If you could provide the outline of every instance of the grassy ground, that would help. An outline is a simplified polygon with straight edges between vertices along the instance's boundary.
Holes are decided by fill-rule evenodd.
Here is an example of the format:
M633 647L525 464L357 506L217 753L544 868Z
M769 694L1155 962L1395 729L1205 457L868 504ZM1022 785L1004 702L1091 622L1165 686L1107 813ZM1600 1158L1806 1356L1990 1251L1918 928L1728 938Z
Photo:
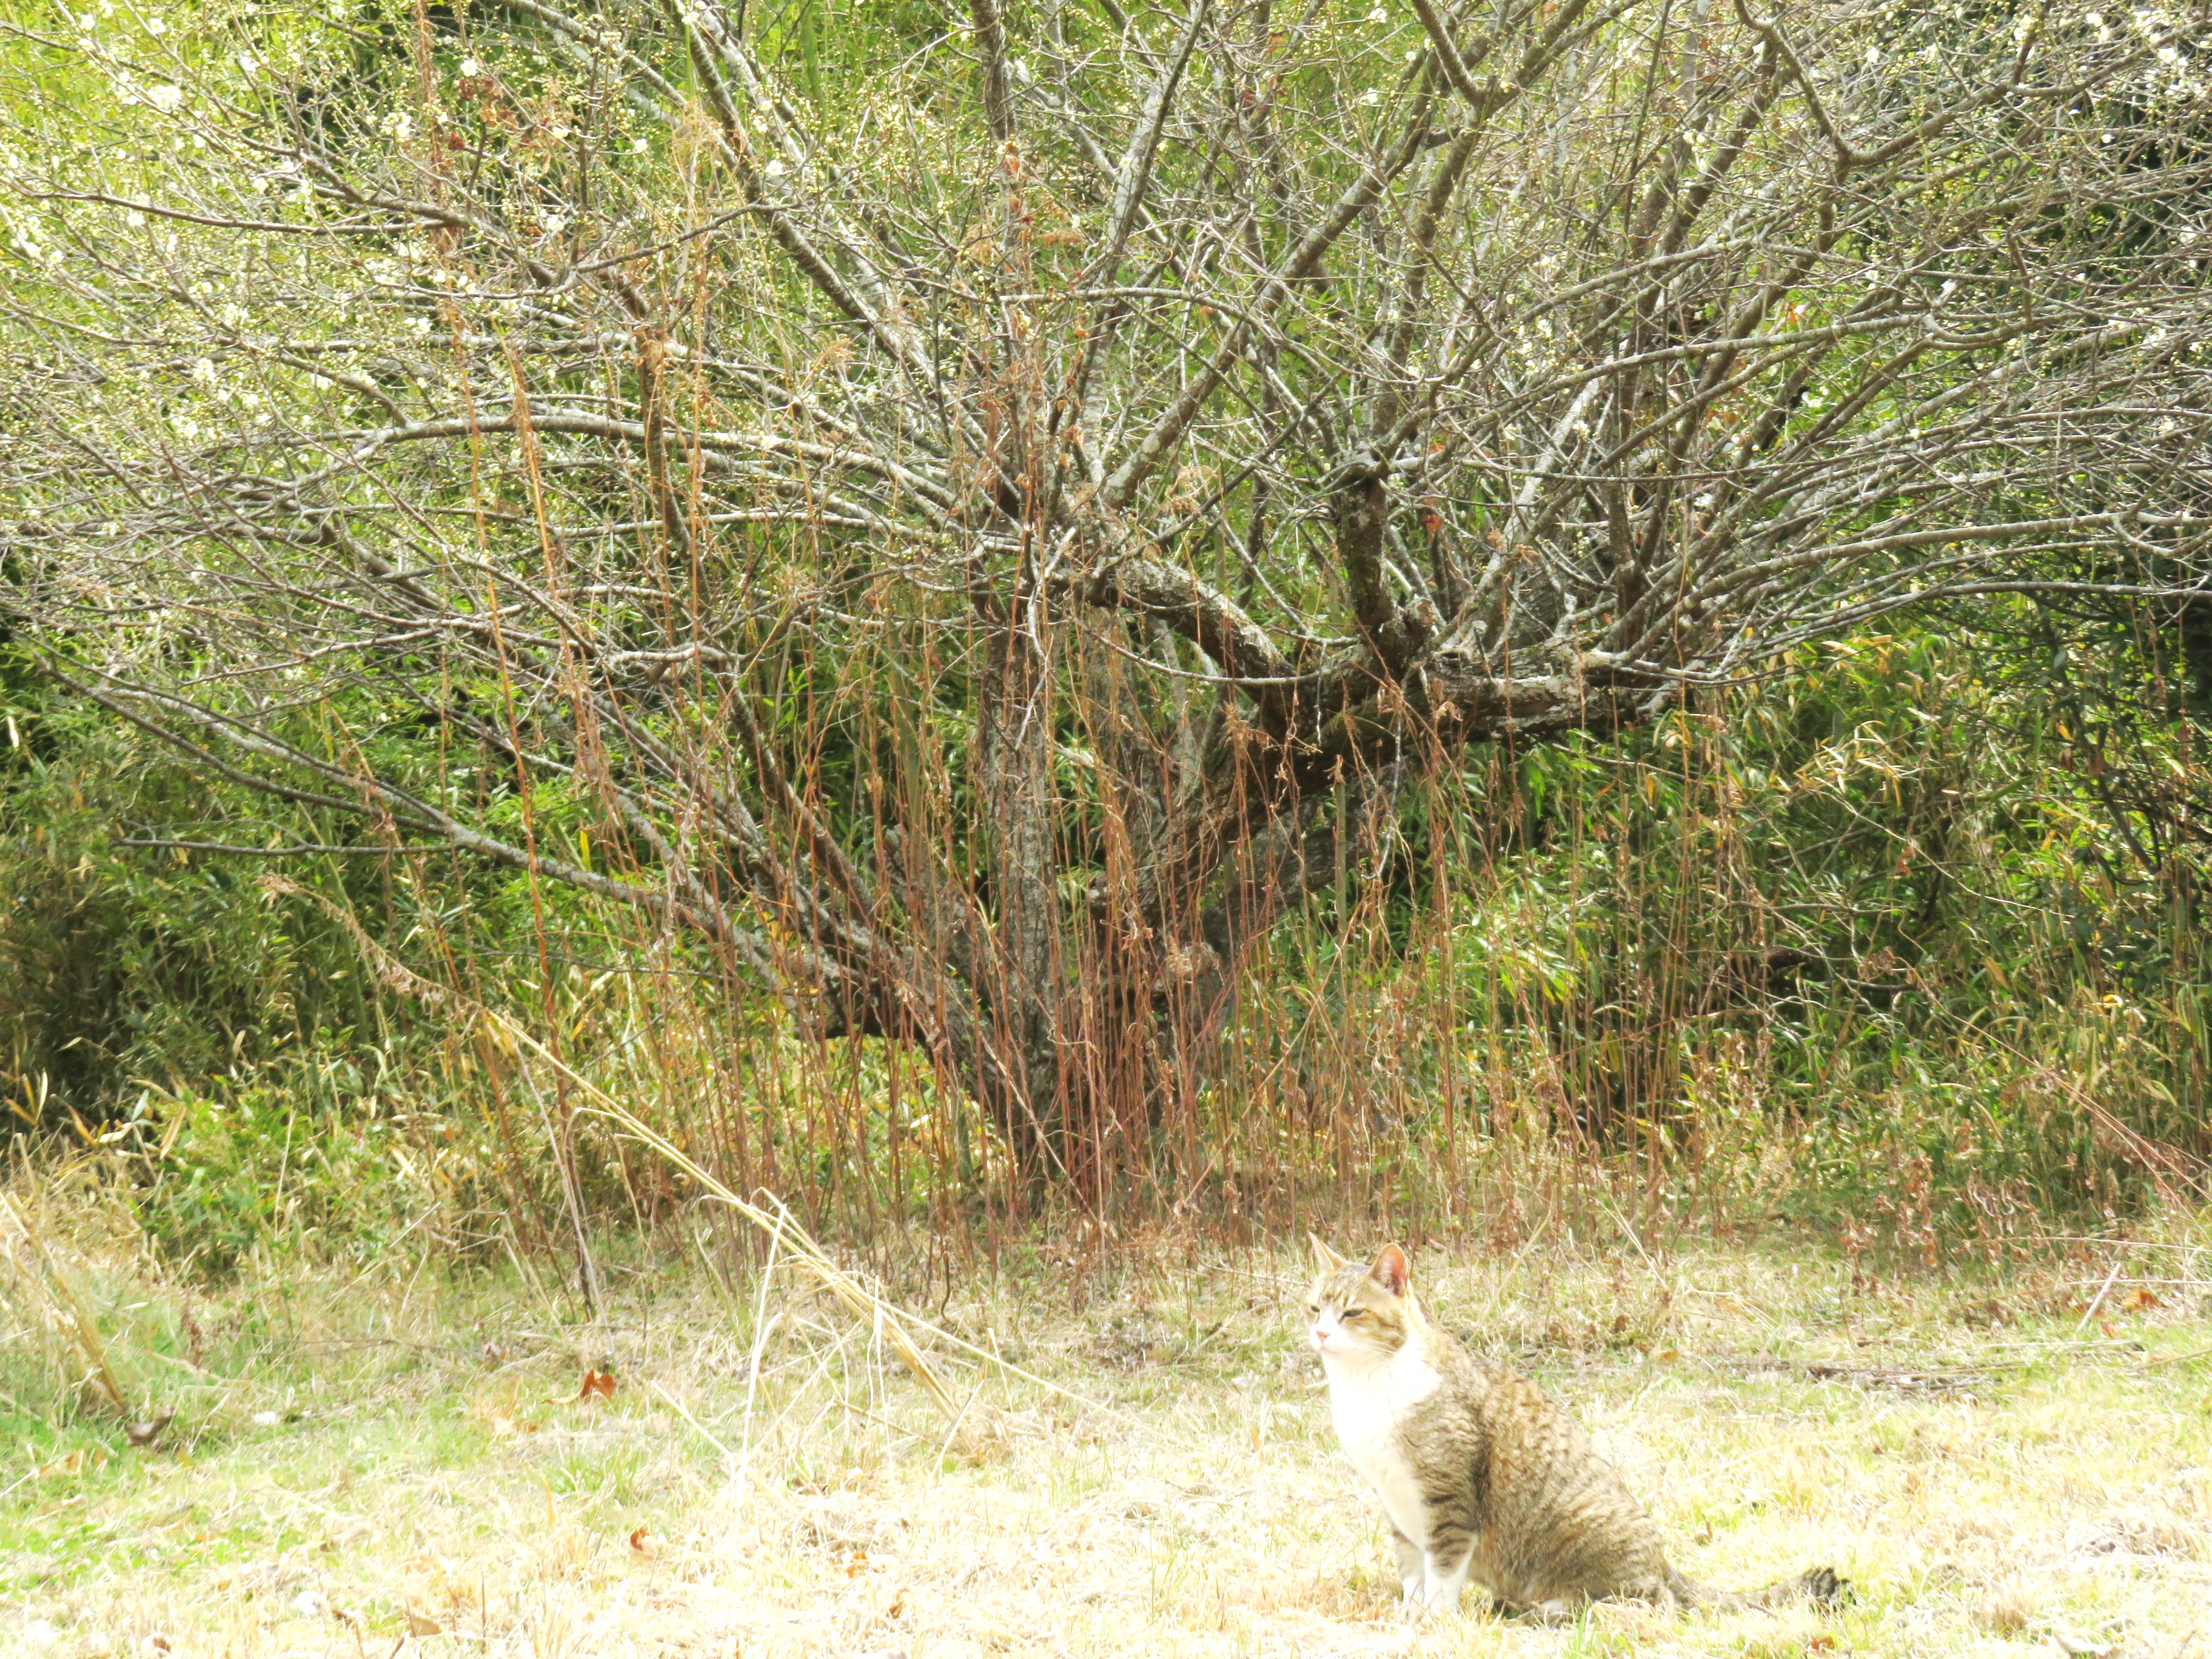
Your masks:
M2202 1224L2118 1255L2100 1245L2002 1274L1943 1268L1875 1283L1808 1248L1714 1246L1653 1261L1551 1243L1507 1258L1416 1259L1437 1316L1563 1396L1654 1509L1692 1578L1740 1588L1831 1560L1857 1591L1839 1611L1723 1617L1602 1607L1576 1626L1547 1629L1472 1613L1412 1630L1398 1624L1381 1517L1333 1446L1316 1364L1294 1328L1303 1273L1292 1257L1161 1255L1105 1278L1012 1269L946 1302L945 1325L1084 1398L1057 1396L938 1346L934 1359L972 1407L956 1433L867 1327L786 1278L730 1291L695 1271L635 1275L605 1328L584 1326L505 1280L447 1281L429 1271L278 1279L218 1295L131 1278L56 1245L51 1270L79 1286L125 1386L179 1410L152 1449L136 1449L97 1410L58 1413L36 1398L39 1356L75 1352L17 1249L0 1492L0 1650L77 1654L428 1656L1158 1654L2212 1654L2212 1263ZM582 1373L610 1358L614 1392L578 1400Z

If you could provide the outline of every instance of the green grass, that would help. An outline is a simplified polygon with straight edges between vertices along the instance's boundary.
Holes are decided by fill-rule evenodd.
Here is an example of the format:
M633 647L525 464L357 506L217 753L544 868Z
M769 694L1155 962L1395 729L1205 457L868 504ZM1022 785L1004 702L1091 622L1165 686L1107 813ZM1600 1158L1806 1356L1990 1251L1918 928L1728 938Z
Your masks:
M653 1293L592 1328L499 1281L409 1272L325 1280L300 1273L194 1294L198 1324L257 1333L185 1371L118 1340L113 1363L179 1415L149 1450L71 1388L58 1348L8 1354L0 1523L0 1649L54 1653L304 1654L725 1655L1237 1654L2050 1654L2055 1638L2178 1658L2212 1641L2212 1257L2200 1222L2129 1248L2088 1245L2034 1264L1917 1273L1853 1290L1849 1266L1798 1245L1711 1246L1657 1261L1552 1246L1507 1258L1416 1259L1436 1314L1558 1392L1651 1504L1691 1577L1737 1588L1831 1560L1856 1587L1843 1609L1720 1617L1608 1607L1559 1629L1467 1614L1411 1631L1397 1624L1379 1514L1333 1447L1315 1369L1290 1322L1302 1279L1291 1256L1237 1255L1187 1268L1182 1251L1095 1279L1079 1310L1049 1277L976 1285L945 1310L950 1326L1084 1397L1054 1396L938 1345L935 1359L986 1433L957 1437L872 1333L792 1281L771 1285L761 1373L747 1407L751 1310L676 1267L623 1281ZM106 1323L160 1338L183 1290L89 1249L78 1260ZM605 1354L616 1362L612 1400L576 1401L579 1377ZM1897 1371L1976 1371L1969 1388L1932 1389Z

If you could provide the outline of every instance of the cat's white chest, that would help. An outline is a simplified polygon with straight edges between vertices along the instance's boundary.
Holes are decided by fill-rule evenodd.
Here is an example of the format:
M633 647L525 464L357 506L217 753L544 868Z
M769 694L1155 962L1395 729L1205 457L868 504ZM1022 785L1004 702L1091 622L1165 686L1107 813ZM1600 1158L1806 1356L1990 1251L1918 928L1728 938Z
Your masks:
M1434 1393L1441 1380L1437 1372L1425 1363L1409 1343L1384 1364L1358 1366L1324 1358L1334 1423L1344 1449L1359 1474L1376 1490L1393 1525L1413 1545L1425 1548L1427 1541L1426 1503L1419 1483L1397 1444L1397 1428L1402 1415Z

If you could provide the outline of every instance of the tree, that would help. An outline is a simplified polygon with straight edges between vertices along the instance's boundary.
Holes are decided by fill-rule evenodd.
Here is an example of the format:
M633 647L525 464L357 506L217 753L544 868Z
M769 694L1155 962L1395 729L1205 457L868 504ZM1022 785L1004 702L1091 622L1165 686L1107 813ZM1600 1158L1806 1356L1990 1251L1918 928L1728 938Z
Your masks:
M11 216L9 593L49 672L239 784L580 887L701 940L823 1032L868 1031L922 1045L1042 1174L1103 1180L1166 1098L1194 1086L1249 945L1371 836L1409 781L1449 772L1468 747L1632 726L1756 672L1780 650L1933 601L2027 591L2176 600L2205 576L2202 500L2172 489L2205 454L2202 8L2164 16L1823 1L1538 0L1367 12L1198 0L1173 15L1096 0L974 1L961 28L925 37L904 8L746 17L714 0L564 9L547 0L322 18L266 9L17 26L7 171ZM799 50L838 41L842 74Z

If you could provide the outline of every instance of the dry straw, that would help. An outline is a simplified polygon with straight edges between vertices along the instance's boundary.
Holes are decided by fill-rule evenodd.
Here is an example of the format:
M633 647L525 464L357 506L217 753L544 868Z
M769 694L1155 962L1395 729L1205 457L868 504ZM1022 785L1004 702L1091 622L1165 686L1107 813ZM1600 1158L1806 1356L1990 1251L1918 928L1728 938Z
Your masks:
M88 1379L95 1382L119 1417L129 1419L131 1411L112 1366L96 1323L53 1258L44 1240L9 1196L0 1195L0 1212L13 1223L13 1230L0 1232L0 1249L4 1249L13 1264L18 1237L30 1247L36 1258L37 1272L32 1275L68 1326L89 1365Z
M870 1322L951 1425L946 1443L972 1455L985 1451L1003 1437L1004 1425L994 1410L974 1398L960 1400L914 1340L917 1332L960 1350L1002 1373L1149 1434L1158 1429L1052 1382L883 1298L843 1270L793 1217L781 1200L763 1191L750 1200L738 1194L671 1140L583 1075L507 1016L406 967L369 935L345 908L278 873L259 878L264 893L312 899L347 932L370 965L392 989L485 1025L513 1049L529 1051L596 1103L588 1111L655 1152L700 1186L705 1196L732 1209L769 1237L772 1246L807 1273L854 1316Z

